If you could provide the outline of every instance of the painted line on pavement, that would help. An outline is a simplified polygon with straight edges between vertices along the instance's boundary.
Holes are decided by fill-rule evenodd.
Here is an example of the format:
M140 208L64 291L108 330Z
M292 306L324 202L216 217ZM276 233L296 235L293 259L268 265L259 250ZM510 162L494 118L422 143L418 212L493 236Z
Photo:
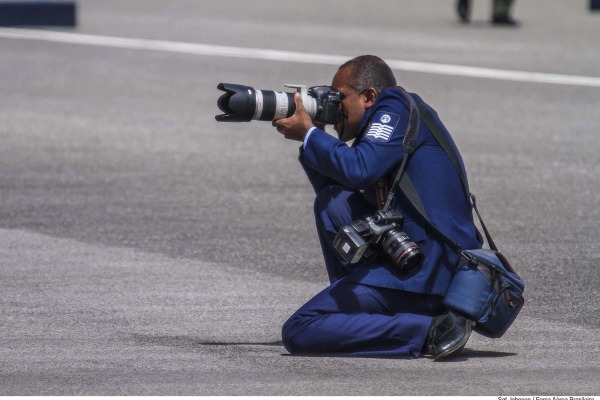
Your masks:
M333 65L338 66L351 58L352 56L319 54L267 49L226 46L169 41L128 38L41 30L0 28L0 38L6 38L45 41L59 43L142 50L161 51L205 56L228 57L274 61ZM475 67L447 64L389 59L385 60L392 69L406 71L444 75L481 78L511 81L595 87L600 87L600 78L596 77L556 74Z

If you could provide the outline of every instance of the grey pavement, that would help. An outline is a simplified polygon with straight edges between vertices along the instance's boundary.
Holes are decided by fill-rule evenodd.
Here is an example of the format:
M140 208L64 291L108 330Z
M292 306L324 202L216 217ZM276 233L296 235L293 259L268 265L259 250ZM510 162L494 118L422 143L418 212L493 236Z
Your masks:
M328 84L336 69L332 64L237 58L12 38L0 34L0 395L600 395L599 285L600 236L600 87L542 83L396 70L399 82L409 91L417 92L437 110L460 147L480 209L495 240L526 281L526 304L519 318L503 338L492 340L474 334L462 355L452 362L436 363L427 358L415 359L289 356L281 344L280 327L289 315L327 284L313 222L311 189L296 160L298 143L283 140L268 123L220 124L214 121L219 82L243 83L260 89L283 90L283 83ZM79 25L71 33L348 56L370 53L385 59L600 78L600 13L589 13L586 1L518 0L513 14L523 23L519 29L492 28L487 22L490 2L476 2L472 25L458 24L451 1L415 0L368 2L310 0L291 4L275 1L79 1Z

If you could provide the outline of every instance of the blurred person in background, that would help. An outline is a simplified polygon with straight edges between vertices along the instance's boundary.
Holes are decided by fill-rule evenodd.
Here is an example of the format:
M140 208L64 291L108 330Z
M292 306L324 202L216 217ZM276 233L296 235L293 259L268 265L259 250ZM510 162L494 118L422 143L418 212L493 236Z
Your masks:
M512 0L493 0L492 7L492 15L491 22L493 25L513 27L517 27L519 24L516 20L512 18L510 12L514 1ZM472 0L458 0L457 5L457 12L460 18L463 23L469 23L470 19Z

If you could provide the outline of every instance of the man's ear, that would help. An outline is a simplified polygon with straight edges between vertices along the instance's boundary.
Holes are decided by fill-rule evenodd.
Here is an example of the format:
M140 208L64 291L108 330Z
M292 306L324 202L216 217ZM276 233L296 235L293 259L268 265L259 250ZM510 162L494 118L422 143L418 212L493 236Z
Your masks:
M364 91L363 93L365 97L365 101L364 105L366 109L368 109L374 104L376 99L378 95L377 90L371 87Z

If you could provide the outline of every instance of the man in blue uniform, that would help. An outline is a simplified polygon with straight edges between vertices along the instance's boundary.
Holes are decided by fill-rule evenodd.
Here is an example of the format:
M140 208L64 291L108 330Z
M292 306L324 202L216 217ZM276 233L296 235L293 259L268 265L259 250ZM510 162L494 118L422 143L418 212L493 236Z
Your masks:
M289 118L274 121L273 125L288 139L302 141L299 160L316 192L315 213L317 229L331 285L312 299L291 316L282 329L283 343L290 354L332 352L355 355L412 356L430 355L437 359L458 355L471 334L471 321L443 308L443 297L450 283L458 257L442 240L429 231L410 204L401 196L396 196L391 207L404 215L403 229L425 254L422 266L403 273L392 261L384 257L371 257L354 264L347 264L336 252L333 242L337 232L351 221L371 216L381 208L386 193L380 189L391 183L404 153L403 140L408 128L410 109L409 94L399 87L389 66L380 58L373 56L360 56L343 64L333 78L332 87L341 94L340 116L335 128L339 138L333 137L314 125L304 108L300 96L295 94L296 112ZM420 197L429 219L443 232L464 248L480 248L481 240L473 223L470 203L452 162L433 137L425 124L421 121L415 150L406 166L406 172ZM412 94L417 105L429 108L436 122L454 147L454 143L434 111L419 96Z

